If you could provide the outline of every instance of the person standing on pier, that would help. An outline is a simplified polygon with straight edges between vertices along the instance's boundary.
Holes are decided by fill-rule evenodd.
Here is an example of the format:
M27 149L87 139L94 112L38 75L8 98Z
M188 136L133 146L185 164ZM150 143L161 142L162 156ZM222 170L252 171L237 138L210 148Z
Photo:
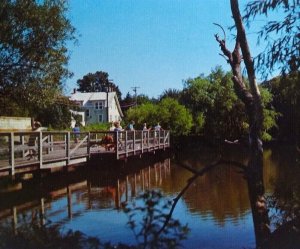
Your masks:
M127 127L128 130L130 131L134 131L135 129L134 130L135 121L134 123L133 119Z
M162 127L161 127L159 122L157 122L157 124L154 128L154 139L155 143L159 143L158 138L161 130L163 130Z
M78 124L75 124L75 127L73 128L74 136L75 140L74 138L75 143L78 143L80 135L80 128Z

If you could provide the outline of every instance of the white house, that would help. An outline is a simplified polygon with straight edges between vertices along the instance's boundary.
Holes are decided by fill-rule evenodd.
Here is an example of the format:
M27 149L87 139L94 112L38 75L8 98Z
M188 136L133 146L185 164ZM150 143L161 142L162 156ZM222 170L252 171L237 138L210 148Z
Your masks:
M84 112L84 120L83 120L86 125L94 123L103 122L111 122L118 121L122 120L123 115L118 99L116 92L75 92L71 95L70 99L76 102L79 106L81 112Z

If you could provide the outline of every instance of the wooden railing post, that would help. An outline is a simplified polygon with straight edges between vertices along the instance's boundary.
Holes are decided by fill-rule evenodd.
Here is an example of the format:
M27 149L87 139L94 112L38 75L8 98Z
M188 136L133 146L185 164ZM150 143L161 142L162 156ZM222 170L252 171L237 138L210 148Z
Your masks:
M136 133L134 129L133 134L133 153L135 156L135 148L136 148L135 144L136 138Z
M38 157L40 168L41 169L43 165L43 150L42 146L43 144L42 137L42 133L40 130L38 138Z
M164 136L163 134L163 143L164 141L163 145L163 149L165 150L165 129L163 132Z
M92 133L88 132L87 139L87 153L89 158L90 158L90 154L91 140L91 134ZM97 136L96 139L97 141Z
M144 137L145 131L141 131L141 153L143 153L144 141L145 138Z
M160 148L160 146L161 140L160 142L161 138L161 132L159 129L158 134L158 148Z
M15 133L11 132L9 138L9 150L10 154L9 161L11 168L11 175L14 176L15 174L15 164L14 147L14 134Z
M50 141L49 139L50 146L50 151L54 151L54 141L52 133L50 136L49 134L49 137Z
M126 158L128 156L127 143L127 131L125 131L125 152Z
M24 135L20 135L20 142L22 146L23 147L24 147L25 143L25 140ZM22 148L22 155L23 159L25 156L25 152L24 148Z
M66 151L67 165L69 165L70 161L70 132L67 132L65 136L66 137L65 141L66 139Z
M149 151L149 144L150 142L149 143L150 138L150 134L149 136L150 132L148 129L147 134L147 151Z
M119 132L115 132L115 144L116 158L119 159Z

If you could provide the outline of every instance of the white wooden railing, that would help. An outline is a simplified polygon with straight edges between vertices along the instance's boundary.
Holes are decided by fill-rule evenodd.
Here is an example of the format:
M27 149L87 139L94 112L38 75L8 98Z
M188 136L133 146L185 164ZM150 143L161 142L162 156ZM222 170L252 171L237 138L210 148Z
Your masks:
M35 165L40 169L58 166L63 166L78 162L82 159L87 160L92 156L96 154L107 153L115 155L115 159L119 159L160 149L164 149L170 146L170 138L169 131L143 131L138 130L134 131L110 132L81 132L77 134L73 132L42 131L38 132L0 132L0 176L2 171L9 171L12 176L17 168ZM75 139L75 136L78 136L78 143Z

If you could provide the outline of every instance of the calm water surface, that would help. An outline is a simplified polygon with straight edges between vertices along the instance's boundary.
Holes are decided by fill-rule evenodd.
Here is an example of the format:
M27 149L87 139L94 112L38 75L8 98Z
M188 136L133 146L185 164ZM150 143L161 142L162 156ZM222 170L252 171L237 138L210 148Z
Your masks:
M0 198L0 223L16 233L23 224L34 221L47 226L59 224L62 231L77 230L89 236L97 237L103 242L109 242L113 244L123 243L129 245L134 245L136 241L133 231L127 224L129 217L124 211L126 204L130 205L142 191L153 189L160 190L165 199L174 199L186 185L192 173L182 167L169 156L164 156L157 160L146 158L128 162L122 165L122 170L101 169L94 167L87 170L86 168L65 174L54 174L40 180L34 179L20 180L17 186L18 190L1 189ZM173 218L179 220L182 225L187 224L190 230L186 239L181 242L184 248L255 248L255 237L252 217L248 195L247 184L238 169L229 165L221 165L195 180L179 201L174 209ZM276 183L282 181L288 184L299 178L299 166L296 155L291 149L276 148L274 149L266 149L264 153L264 177L267 194L272 194ZM200 169L217 159L221 155L231 160L237 160L243 163L247 162L245 152L234 147L217 149L200 148L187 152L182 151L178 155L180 162L193 168Z

